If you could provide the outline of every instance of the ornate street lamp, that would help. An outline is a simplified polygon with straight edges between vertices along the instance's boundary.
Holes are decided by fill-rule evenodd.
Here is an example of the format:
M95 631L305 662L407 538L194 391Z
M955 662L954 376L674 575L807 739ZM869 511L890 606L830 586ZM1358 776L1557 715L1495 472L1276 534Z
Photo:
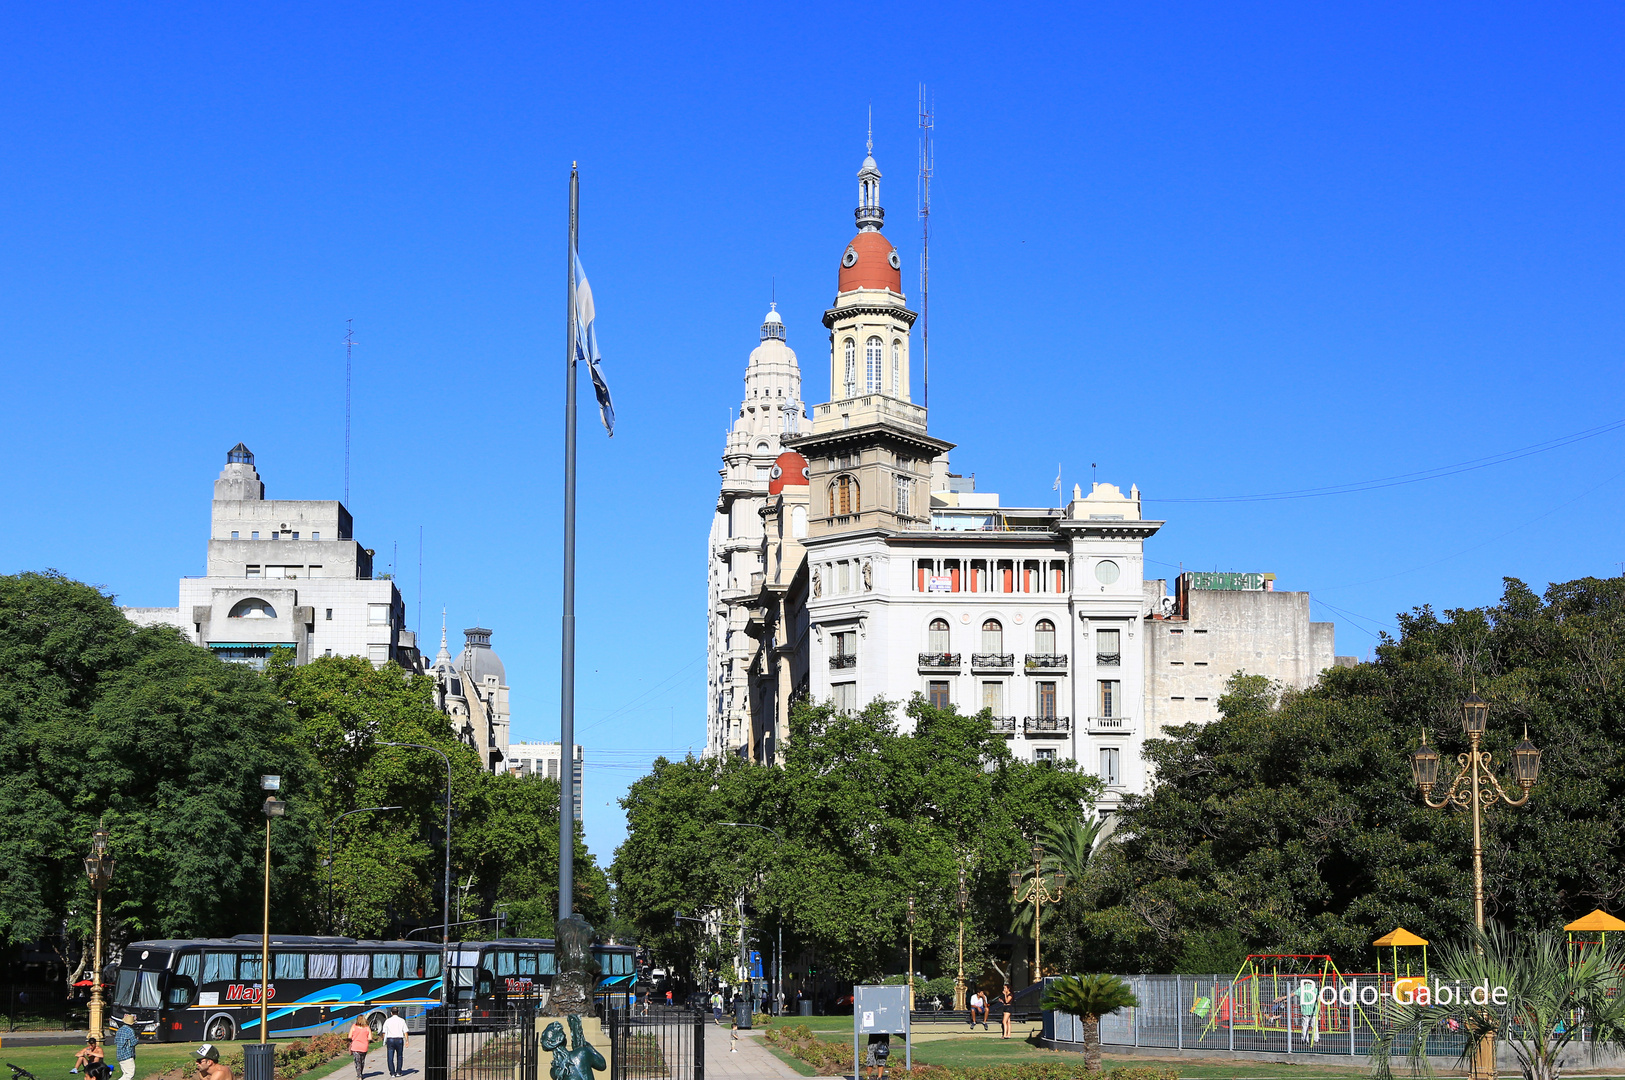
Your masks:
M1026 876L1024 870L1011 870L1010 877L1013 898L1019 903L1030 901L1034 907L1034 949L1033 982L1041 980L1041 914L1043 905L1058 903L1062 896L1067 877L1064 871L1058 869L1050 875L1054 886L1053 893L1048 889L1044 880L1043 861L1045 853L1042 844L1034 844L1031 851L1034 864L1032 877L1028 884L1026 897L1021 895L1021 887Z
M909 895L907 902L907 921L909 930L908 967L908 994L909 1010L913 1010L915 1005L914 994L913 950L914 936L914 928L916 919L915 902L914 895Z
M1493 754L1479 748L1486 729L1489 703L1473 692L1461 702L1463 732L1470 741L1469 752L1458 755L1459 771L1438 801L1431 796L1439 783L1439 754L1427 745L1424 731L1422 745L1409 755L1414 781L1426 806L1437 810L1454 806L1470 811L1472 824L1473 888L1475 926L1481 934L1485 928L1482 841L1482 811L1503 802L1512 808L1526 804L1539 774L1541 753L1530 741L1525 727L1524 738L1511 752L1512 778L1522 789L1522 794L1514 799L1501 784L1493 770ZM1493 1080L1496 1075L1493 1035L1481 1038L1472 1064L1472 1080Z
M96 911L92 982L89 1023L91 1032L100 1040L104 1030L104 1004L102 984L102 923L103 897L112 880L116 861L109 851L110 833L102 828L97 828L92 835L91 853L83 859L90 886L96 894Z
M957 1012L966 1008L964 968L963 959L964 919L969 897L964 867L959 867L959 875L957 897L959 909L958 950L958 965L956 975L954 1008Z
M262 807L266 819L261 968L259 1043L264 1045L268 1040L268 987L270 974L269 931L269 902L271 867L271 823L273 818L285 816L287 804L285 800L278 799L275 793L279 792L281 776L277 775L261 775L261 787L267 794Z

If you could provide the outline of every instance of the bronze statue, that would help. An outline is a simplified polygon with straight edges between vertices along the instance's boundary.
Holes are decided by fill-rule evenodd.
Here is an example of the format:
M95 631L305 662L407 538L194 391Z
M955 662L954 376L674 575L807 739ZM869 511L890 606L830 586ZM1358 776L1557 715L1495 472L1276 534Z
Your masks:
M540 1039L541 1048L552 1052L553 1056L549 1071L550 1080L594 1080L593 1071L607 1069L607 1062L600 1052L585 1040L579 1014L570 1014L567 1018L570 1028L572 1045L566 1050L564 1028L556 1020L547 1026Z
M592 952L593 927L584 919L574 915L558 921L555 936L557 971L551 994L551 1011L556 1015L570 1016L588 1013L592 1008L592 994L600 971Z

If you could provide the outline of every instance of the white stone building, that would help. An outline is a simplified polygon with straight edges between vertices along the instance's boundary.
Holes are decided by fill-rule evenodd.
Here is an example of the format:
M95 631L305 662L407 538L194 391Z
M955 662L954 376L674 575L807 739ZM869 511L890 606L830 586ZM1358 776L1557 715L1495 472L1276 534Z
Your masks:
M748 606L741 602L755 593L763 567L761 510L768 494L769 473L781 449L781 438L805 430L800 373L795 352L788 347L785 326L773 304L759 330L760 343L748 357L743 401L727 437L721 472L722 482L709 539L707 611L708 615L708 754L733 751L748 740L750 710L747 667L756 648L745 632Z
M1331 663L1332 624L1309 623L1307 593L1251 592L1183 576L1177 597L1164 597L1165 582L1145 579L1143 545L1163 524L1143 518L1139 489L1096 483L1060 508L1001 507L999 497L948 471L950 444L927 433L926 410L911 399L910 342L915 315L904 303L899 255L884 236L878 170L871 154L859 170L858 232L841 256L835 300L823 320L830 333L830 401L813 407L811 431L782 430L780 457L772 440L731 439L712 545L712 712L707 751L779 761L791 701L800 692L853 711L880 697L901 704L917 693L934 703L989 714L1017 757L1027 760L1074 760L1106 781L1105 810L1149 784L1142 744L1171 724L1213 719L1224 681L1238 669L1306 687Z
M515 774L544 776L549 779L560 780L563 757L560 742L521 742L510 744L502 768ZM581 821L583 768L584 758L582 747L578 743L574 748L572 771L574 782L574 796L573 813L575 820Z
M444 613L440 648L428 672L436 679L436 705L450 717L453 729L463 741L481 753L487 768L495 772L502 767L508 750L511 715L504 665L489 643L493 630L482 627L465 628L465 648L455 659L448 652Z

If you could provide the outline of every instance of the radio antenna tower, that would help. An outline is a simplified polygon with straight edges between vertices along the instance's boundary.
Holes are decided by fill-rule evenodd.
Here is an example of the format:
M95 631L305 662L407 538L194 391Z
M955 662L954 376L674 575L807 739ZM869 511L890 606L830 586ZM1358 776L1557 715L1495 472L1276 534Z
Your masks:
M352 330L353 326L353 319L347 319L347 328L345 341L346 347L345 419L344 436L344 488L346 509L350 502L351 427L352 350L354 342Z
M934 103L929 101L925 86L920 83L919 94L920 163L918 184L919 214L922 225L922 243L920 267L921 283L921 349L923 376L923 405L929 408L929 332L928 328L929 292L930 185L934 169L934 152L932 141L934 122Z

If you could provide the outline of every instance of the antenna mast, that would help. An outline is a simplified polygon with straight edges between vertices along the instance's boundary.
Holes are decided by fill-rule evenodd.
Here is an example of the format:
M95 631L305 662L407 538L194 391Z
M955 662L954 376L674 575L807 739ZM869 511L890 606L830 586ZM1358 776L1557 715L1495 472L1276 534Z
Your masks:
M347 328L345 341L346 347L345 419L344 436L344 482L345 504L348 509L350 501L351 426L351 393L352 381L353 319L347 319Z
M928 101L925 87L920 83L919 92L920 165L918 186L919 204L919 215L922 225L922 249L920 266L921 282L921 348L923 375L923 405L929 408L929 334L928 325L929 299L929 257L930 185L934 169L934 152L932 144L934 121L934 108Z

